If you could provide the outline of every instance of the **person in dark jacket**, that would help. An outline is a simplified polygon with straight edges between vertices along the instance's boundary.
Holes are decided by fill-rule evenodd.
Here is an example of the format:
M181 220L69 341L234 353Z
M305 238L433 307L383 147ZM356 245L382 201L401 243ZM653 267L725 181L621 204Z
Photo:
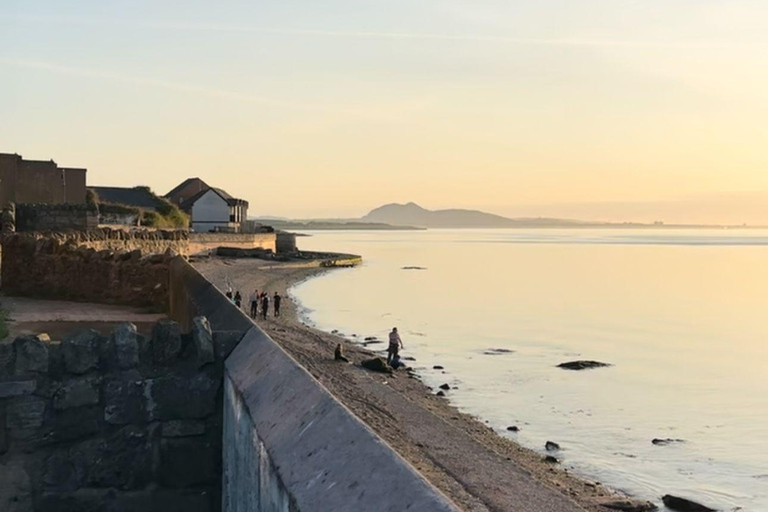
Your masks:
M273 300L274 314L275 317L279 317L280 313L281 297L278 292L275 292Z
M262 311L262 318L266 320L268 315L269 303L269 297L267 293L263 291L262 304L261 303Z

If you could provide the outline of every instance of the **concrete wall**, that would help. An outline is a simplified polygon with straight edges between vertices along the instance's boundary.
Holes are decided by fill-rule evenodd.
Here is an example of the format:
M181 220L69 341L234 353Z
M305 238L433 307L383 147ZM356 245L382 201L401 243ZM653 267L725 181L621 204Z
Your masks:
M188 254L193 255L206 254L219 247L228 247L242 249L253 249L262 248L277 253L277 233L191 233Z
M213 190L210 190L197 200L192 207L192 226L194 231L201 233L206 233L216 228L227 228L231 226L230 217L230 208L226 201Z
M245 328L247 332L225 361L222 507L225 512L309 512L320 511L349 512L399 512L407 509L422 512L457 512L455 507L336 399L217 289L183 259L177 258L171 262L171 316L185 326L196 315L206 315L214 330L222 329L240 332Z

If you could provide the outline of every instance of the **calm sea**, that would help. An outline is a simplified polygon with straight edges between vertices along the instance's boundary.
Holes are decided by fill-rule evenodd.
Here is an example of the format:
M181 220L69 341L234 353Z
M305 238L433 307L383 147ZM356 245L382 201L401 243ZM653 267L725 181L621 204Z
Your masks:
M298 241L302 249L341 251L364 255L365 263L360 268L337 270L299 285L291 292L305 306L307 319L323 330L383 338L396 325L425 382L434 386L447 382L459 388L448 393L453 404L489 422L500 433L541 452L547 439L560 443L563 464L579 474L660 504L660 496L667 493L690 497L715 508L762 512L768 510L768 231L736 230L434 230L415 232L317 232ZM559 369L555 365L580 358L611 363L611 367L579 372ZM666 446L652 445L654 437L683 440ZM516 435L505 430L510 424L521 427ZM435 363L445 367L445 373L431 368Z

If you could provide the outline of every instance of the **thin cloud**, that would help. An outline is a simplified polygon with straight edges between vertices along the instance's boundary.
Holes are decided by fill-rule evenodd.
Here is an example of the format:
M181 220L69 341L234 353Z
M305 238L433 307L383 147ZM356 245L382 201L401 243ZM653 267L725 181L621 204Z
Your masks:
M77 77L92 78L174 91L206 96L226 100L252 103L275 108L296 110L337 111L337 109L313 104L306 104L291 102L285 102L261 96L171 81L120 74L39 61L17 60L0 58L0 65L18 68L40 70Z
M129 28L138 28L160 30L191 31L226 33L248 33L274 35L339 38L387 39L398 40L441 41L492 43L515 45L540 46L640 48L678 48L682 49L757 46L767 46L768 42L710 41L671 41L596 39L582 38L525 38L476 34L452 34L374 31L348 31L313 29L276 28L252 26L156 20L119 21L77 17L57 17L19 16L18 20L31 22L94 26L103 26L108 25Z

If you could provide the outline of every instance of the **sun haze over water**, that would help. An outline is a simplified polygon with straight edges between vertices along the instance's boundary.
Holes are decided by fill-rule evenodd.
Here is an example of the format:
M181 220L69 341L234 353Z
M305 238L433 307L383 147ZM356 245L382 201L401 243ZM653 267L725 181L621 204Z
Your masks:
M0 23L0 94L3 99L2 148L35 159L55 159L63 165L88 167L93 185L133 185L146 182L162 194L191 174L204 177L252 202L251 213L304 217L356 217L383 202L414 200L428 207L475 207L506 215L542 215L607 220L768 224L768 163L766 118L768 114L768 3L754 0L603 0L485 1L445 0L375 2L364 0L232 2L173 1L57 2L3 1ZM267 184L281 194L266 193Z

